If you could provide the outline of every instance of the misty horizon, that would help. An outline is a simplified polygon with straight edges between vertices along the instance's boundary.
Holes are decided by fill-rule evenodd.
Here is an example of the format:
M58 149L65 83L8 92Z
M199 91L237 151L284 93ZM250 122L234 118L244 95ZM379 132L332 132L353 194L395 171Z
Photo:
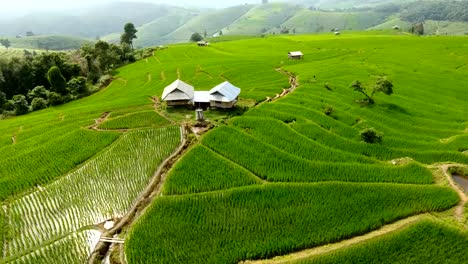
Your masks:
M262 0L225 0L221 1L211 0L204 0L195 2L188 0L121 0L123 1L115 0L71 0L66 2L67 4L63 6L63 1L57 0L45 0L41 1L27 0L18 0L14 1L3 3L0 12L1 17L0 20L13 18L15 17L37 13L53 13L62 12L69 13L74 11L86 9L113 3L143 3L167 5L175 6L199 8L223 8L231 6L246 4L260 4ZM288 0L270 0L270 2L288 2Z

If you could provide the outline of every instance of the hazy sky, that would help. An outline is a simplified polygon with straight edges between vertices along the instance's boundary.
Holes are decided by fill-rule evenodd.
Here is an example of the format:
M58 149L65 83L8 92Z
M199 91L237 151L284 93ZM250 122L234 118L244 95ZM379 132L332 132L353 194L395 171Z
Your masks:
M79 7L84 7L102 4L112 2L118 2L118 0L8 0L1 3L0 14L5 15L11 15L19 13L23 14L38 11L52 11L71 9ZM258 3L262 0L125 0L119 2L145 2L176 5L212 7L223 7L246 3Z

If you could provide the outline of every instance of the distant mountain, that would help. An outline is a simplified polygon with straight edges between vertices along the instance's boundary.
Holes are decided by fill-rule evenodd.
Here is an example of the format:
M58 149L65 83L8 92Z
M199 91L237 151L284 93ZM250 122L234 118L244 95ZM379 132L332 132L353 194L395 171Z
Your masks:
M117 3L76 11L72 14L38 14L26 16L9 22L0 22L0 36L24 35L26 31L48 35L67 35L90 39L100 39L115 43L119 43L123 25L128 22L133 22L138 29L137 38L134 43L136 47L143 47L188 41L191 35L196 32L209 37L220 34L229 35L257 35L264 34L326 32L336 28L344 30L391 29L396 25L405 30L415 23L426 22L426 34L453 34L462 35L468 33L468 1L430 1L396 0L286 0L283 2L272 2L265 4L246 4L220 9L185 8L144 3ZM67 44L54 46L69 46L70 40L64 40ZM60 40L56 37L51 39Z
M155 20L170 13L183 12L187 12L183 8L145 3L130 3L121 2L98 6L91 9L86 9L78 10L72 13L37 13L6 21L0 21L0 36L8 36L25 35L26 31L31 31L36 34L49 35L68 35L89 38L94 38L116 32L122 31L124 24L131 21L137 25L142 25ZM198 14L197 10L191 12Z

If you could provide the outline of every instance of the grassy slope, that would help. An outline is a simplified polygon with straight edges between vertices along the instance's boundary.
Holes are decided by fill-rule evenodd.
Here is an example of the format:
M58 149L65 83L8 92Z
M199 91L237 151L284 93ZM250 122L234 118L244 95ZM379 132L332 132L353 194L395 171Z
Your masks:
M234 35L239 34L259 34L281 25L289 19L296 14L297 11L301 9L299 6L283 3L270 3L272 4L258 5L253 8L248 12L233 23L222 30L228 34Z
M410 226L399 232L390 234L384 237L373 239L350 247L345 250L340 250L305 260L292 262L287 262L290 264L300 264L365 263L412 263L416 264L433 263L464 263L468 262L468 232L465 230L461 230L435 222L425 220Z
M90 40L77 37L67 36L63 36L46 35L42 36L37 36L18 38L10 38L11 43L12 47L16 48L27 49L46 49L46 46L50 50L65 50L76 49L80 48L83 44L91 42Z
M424 22L425 35L464 35L468 34L468 23L466 22L438 21L428 20ZM369 28L371 30L377 29L378 30L390 30L393 26L398 25L402 30L406 31L410 29L412 23L396 18L394 18L376 26Z
M330 12L312 11L307 9L303 9L286 22L282 24L283 27L296 30L296 33L317 32L329 32L331 29L336 28L348 30L363 30L381 23L385 17L381 14L374 12L351 12L347 13L339 12Z
M185 24L173 32L163 37L164 41L169 43L180 42L184 42L188 41L193 33L197 32L203 35L206 29L207 36L211 36L232 23L242 16L247 12L252 9L253 5L242 5L219 10L212 11L193 18Z
M197 32L203 35L206 30L208 38L232 23L251 9L253 5L240 5L223 9L203 12L199 13L195 13L189 10L180 10L177 12L172 12L138 28L137 39L134 41L136 46L144 47L169 43L174 43L187 42L192 34ZM120 34L109 34L102 39L113 42L118 42Z

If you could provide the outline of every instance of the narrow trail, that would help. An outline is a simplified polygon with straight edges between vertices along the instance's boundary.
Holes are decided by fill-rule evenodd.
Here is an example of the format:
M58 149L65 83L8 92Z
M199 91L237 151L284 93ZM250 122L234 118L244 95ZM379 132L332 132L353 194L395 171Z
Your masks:
M15 134L13 134L11 140L12 138L12 145L15 145L17 142L17 135Z
M350 239L345 240L335 243L304 250L282 256L279 256L271 259L254 261L243 261L238 264L272 264L287 263L293 261L297 261L312 257L355 245L372 239L386 235L390 233L399 231L408 226L429 216L426 214L421 214L404 219L384 226L377 230L371 232L364 235L354 237Z
M294 74L290 72L286 71L281 68L276 68L276 72L277 71L289 77L290 88L286 89L283 89L282 93L280 94L276 94L275 97L271 98L272 97L267 97L266 102L272 102L277 100L293 92L296 88L300 86L300 84L297 76Z
M191 144L187 139L187 134L186 127L181 127L181 144L177 150L160 165L154 174L150 183L138 198L137 198L135 203L125 216L119 220L113 228L103 233L101 238L111 238L116 237L121 234L131 226L132 226L137 219L144 213L151 204L153 199L161 194L161 190L167 177L167 174L180 157L185 153ZM113 243L100 241L95 248L88 260L88 264L100 264L109 252L111 247L116 245ZM125 258L124 253L120 252L122 258L122 262Z
M177 68L177 79L180 79L181 77L181 75L180 68Z
M166 79L165 72L163 71L161 71L161 75L160 76L162 77L160 77L162 81L165 81Z
M92 125L88 127L88 129L96 131L103 131L99 129L99 126L106 121L107 121L108 117L110 116L110 112L106 112L102 114L101 117L95 120L95 124Z
M453 167L463 167L467 165L459 164L443 164L438 166L442 171L453 189L457 192L460 198L460 202L458 206L455 209L454 215L456 219L460 222L464 222L464 212L465 206L468 201L468 197L467 196L461 188L454 181L451 174L449 173L449 169Z

